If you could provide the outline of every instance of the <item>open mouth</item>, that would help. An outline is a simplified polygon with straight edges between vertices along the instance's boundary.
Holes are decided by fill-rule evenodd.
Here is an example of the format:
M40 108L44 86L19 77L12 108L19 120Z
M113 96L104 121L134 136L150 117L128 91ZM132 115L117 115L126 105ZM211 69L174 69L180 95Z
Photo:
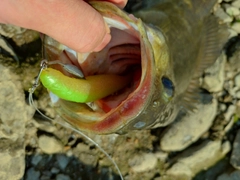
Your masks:
M148 79L150 78L149 72L147 73L146 69L151 70L151 65L149 65L152 54L148 50L145 41L143 44L143 35L147 40L147 34L142 34L138 26L139 20L131 15L123 14L132 21L130 22L116 15L111 15L111 18L103 17L110 28L112 39L106 47L99 52L85 53L78 53L63 45L60 45L49 37L45 38L44 42L47 58L50 61L59 61L63 64L71 64L78 68L86 78L90 76L95 76L105 74L110 75L127 76L128 82L121 88L105 96L90 102L85 102L83 103L67 101L62 99L55 100L58 112L65 120L77 126L81 129L93 131L111 132L108 129L116 128L120 123L124 124L130 119L134 118L141 111L143 104L147 103L147 94L149 93L148 89L150 86ZM61 65L57 64L51 66L51 67L60 71L66 76L74 77L74 75L65 70ZM105 85L105 79L101 79L101 83ZM101 87L95 91L98 92L102 92ZM108 88L113 88L109 86Z

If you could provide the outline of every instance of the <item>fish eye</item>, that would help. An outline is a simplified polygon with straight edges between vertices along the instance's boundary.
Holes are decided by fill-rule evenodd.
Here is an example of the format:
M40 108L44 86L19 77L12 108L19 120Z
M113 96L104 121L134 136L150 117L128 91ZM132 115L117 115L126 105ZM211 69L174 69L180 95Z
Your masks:
M162 83L164 87L165 93L165 95L169 98L173 97L174 93L174 87L173 83L170 79L166 77L162 77Z

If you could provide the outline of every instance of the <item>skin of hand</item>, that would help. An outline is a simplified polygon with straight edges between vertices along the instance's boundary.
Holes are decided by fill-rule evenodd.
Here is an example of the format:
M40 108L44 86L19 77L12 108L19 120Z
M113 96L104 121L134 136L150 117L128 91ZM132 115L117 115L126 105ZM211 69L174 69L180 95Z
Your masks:
M104 48L111 38L110 31L108 27L105 23L101 15L86 2L82 0L11 0L0 0L0 23L11 24L29 29L35 30L48 35L71 48L79 52L84 52L99 51ZM128 0L105 0L115 4L122 9L126 4Z

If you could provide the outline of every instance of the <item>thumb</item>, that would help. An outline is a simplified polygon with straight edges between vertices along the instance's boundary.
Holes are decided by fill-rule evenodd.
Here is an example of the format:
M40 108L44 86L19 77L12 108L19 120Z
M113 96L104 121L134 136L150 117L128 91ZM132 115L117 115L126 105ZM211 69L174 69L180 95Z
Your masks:
M57 0L45 1L19 0L18 1L12 0L1 0L0 5L0 22L13 24L19 26L39 31L48 35L52 37L62 43L79 52L89 52L94 50L96 51L100 50L110 41L111 37L109 28L106 25L101 15L87 3L81 0L75 0L61 1Z

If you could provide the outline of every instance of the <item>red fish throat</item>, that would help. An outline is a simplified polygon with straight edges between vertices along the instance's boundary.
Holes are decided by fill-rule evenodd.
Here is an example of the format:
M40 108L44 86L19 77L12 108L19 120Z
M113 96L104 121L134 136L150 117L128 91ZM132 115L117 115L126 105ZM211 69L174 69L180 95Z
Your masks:
M151 60L153 55L152 50L149 44L147 34L142 34L137 27L139 22L140 26L144 26L140 20L130 18L133 22L130 23L118 17L118 21L112 16L110 27L112 38L110 42L104 49L99 52L87 53L78 53L66 47L58 58L64 63L71 63L80 68L86 78L86 76L101 74L112 74L123 75L131 73L132 75L132 79L131 83L122 89L106 97L90 103L80 103L68 102L64 100L59 100L56 105L57 110L61 117L74 126L83 130L100 134L105 134L115 132L136 117L139 113L143 111L145 106L149 100L148 96L151 90L151 79L154 73L151 72L152 66ZM146 44L146 40L148 48L145 48ZM69 75L66 71L64 74ZM133 27L133 23L137 23ZM107 17L105 20L109 20ZM120 26L123 29L119 29ZM62 68L61 71L65 71Z

